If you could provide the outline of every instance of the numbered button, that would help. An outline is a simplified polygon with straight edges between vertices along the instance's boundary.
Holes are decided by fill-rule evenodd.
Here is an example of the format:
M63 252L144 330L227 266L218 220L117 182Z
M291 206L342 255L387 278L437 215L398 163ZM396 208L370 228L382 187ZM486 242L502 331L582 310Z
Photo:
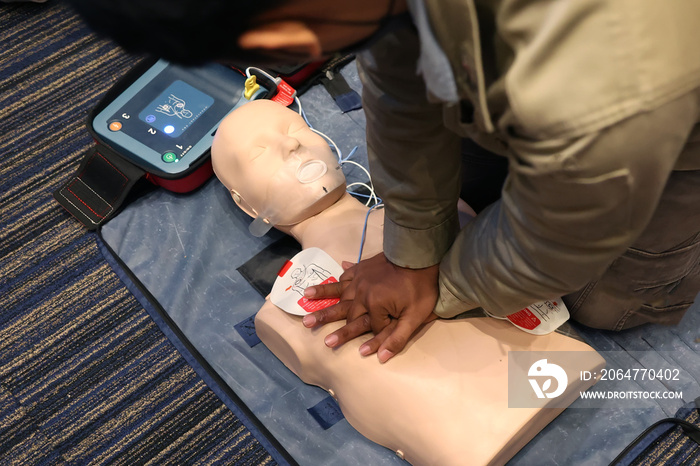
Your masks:
M178 160L176 154L171 151L167 151L169 152L165 152L162 156L163 161L167 163L170 163L175 162Z

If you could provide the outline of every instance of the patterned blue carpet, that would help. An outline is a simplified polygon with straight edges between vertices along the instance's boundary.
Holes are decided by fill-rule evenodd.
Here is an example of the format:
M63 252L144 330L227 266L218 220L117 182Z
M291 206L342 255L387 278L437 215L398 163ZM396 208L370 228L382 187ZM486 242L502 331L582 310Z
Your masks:
M66 7L52 0L45 4L0 4L0 464L274 464L273 459L240 421L219 400L178 353L105 262L96 245L95 235L87 232L56 204L51 195L75 170L80 156L92 143L84 125L87 113L109 86L137 61L111 44L92 35Z

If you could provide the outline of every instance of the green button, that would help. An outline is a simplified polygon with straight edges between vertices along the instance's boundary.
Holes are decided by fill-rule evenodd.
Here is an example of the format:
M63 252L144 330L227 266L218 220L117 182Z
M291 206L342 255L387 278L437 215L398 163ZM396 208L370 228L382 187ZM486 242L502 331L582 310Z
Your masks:
M165 152L162 157L163 161L167 163L171 163L177 161L177 157L175 153L173 152Z

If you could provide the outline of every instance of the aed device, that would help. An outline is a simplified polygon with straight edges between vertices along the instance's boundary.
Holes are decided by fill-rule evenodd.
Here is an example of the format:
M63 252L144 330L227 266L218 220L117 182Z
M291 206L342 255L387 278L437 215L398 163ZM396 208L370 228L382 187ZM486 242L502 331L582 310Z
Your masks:
M89 229L95 229L114 215L136 182L144 177L153 183L173 192L186 193L199 187L213 175L210 158L210 148L217 126L227 114L247 101L242 97L246 76L238 70L220 64L209 64L198 67L182 67L163 60L146 60L138 65L114 85L88 116L87 128L97 143L85 155L75 175L53 194L57 201Z

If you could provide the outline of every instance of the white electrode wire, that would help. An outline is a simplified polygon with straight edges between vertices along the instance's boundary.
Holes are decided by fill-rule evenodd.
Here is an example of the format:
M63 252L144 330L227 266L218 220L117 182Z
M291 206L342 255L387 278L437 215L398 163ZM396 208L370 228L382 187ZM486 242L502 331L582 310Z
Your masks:
M373 199L375 204L375 205L381 203L376 194L373 188L369 185L365 183L361 182L355 182L346 186L347 190L352 194L368 198L367 202L364 205L369 206ZM362 186L366 188L371 193L367 196L360 193L355 193L349 190L354 186Z
M343 158L342 152L333 140L333 139L324 133L312 127L302 107L300 100L295 96L295 101L297 102L299 109L299 113L304 119L311 130L326 140L334 149L337 155L339 163L341 166L348 163L357 166L364 172L368 179L368 183L357 182L349 185L345 188L349 191L350 187L359 185L367 188L370 193L368 200L365 205L369 206L373 199L375 204L373 207L381 203L376 194L374 189L369 171L359 163L349 160L355 153L359 146L354 147L346 158ZM358 193L350 193L354 195ZM248 67L250 68L257 69L253 67ZM248 74L248 69L246 71Z
M346 160L339 162L342 164L340 165L348 164L352 164L360 168L366 175L369 181L368 181L371 185L371 177L367 169L359 163L350 160Z
M361 197L368 199L372 198L373 196L358 192L353 192L347 191L354 196ZM383 200L377 196L375 195L377 203L378 204L383 204ZM362 183L355 183L357 184L361 184L368 188L369 190L369 188L366 184Z
M312 131L317 134L321 136L329 142L335 150L338 157L339 162L342 162L342 153L335 143L330 137L323 133L317 130L310 126L309 126Z
M255 71L263 75L264 75L277 84L278 84L282 81L281 78L273 76L262 69L255 67L246 67L246 75L249 79L251 76L251 70ZM304 115L301 102L297 95L294 99L298 106L298 113L303 116L307 124L309 123L305 115Z
M341 163L350 159L355 154L359 147L359 146L356 145L350 152L347 157L345 157L342 161L341 159Z
M255 67L246 67L246 75L247 77L251 77L250 69L260 73L264 75L274 82L279 84L280 79L278 78L273 77L273 76L262 69Z
M309 121L306 115L305 110L304 112L302 109L301 114L305 121L307 125L311 129L313 129L313 127Z

